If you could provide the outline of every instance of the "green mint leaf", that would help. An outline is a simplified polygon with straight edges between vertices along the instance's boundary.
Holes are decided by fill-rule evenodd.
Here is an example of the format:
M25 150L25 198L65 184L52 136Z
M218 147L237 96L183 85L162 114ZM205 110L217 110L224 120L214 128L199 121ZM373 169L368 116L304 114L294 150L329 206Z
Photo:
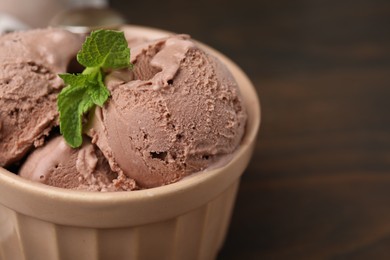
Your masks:
M85 83L90 87L87 88L87 92L95 104L101 107L109 97L110 93L109 91L104 84L103 80L104 76L102 72L99 68L95 67L91 67L84 70L82 75L87 75L87 79Z
M79 63L86 67L99 67L105 69L115 69L122 68L130 66L130 51L126 40L123 32L114 31L110 30L99 30L92 32L86 40L78 54L77 59Z
M77 56L78 62L86 67L82 74L61 74L59 75L67 86L61 92L58 97L57 104L60 116L60 130L68 144L74 148L78 147L82 144L83 118L84 114L88 112L96 105L103 106L111 94L104 84L104 71L108 69L131 68L130 57L130 51L123 32L107 30L98 30L91 33L83 45Z
M57 103L60 114L60 130L64 138L70 146L74 148L79 147L82 143L82 118L83 114L90 110L95 104L88 94L88 76L80 74L79 75L65 74L61 74L60 76L68 86L63 89L59 95Z
M95 104L101 107L102 107L105 102L108 98L110 94L109 90L106 87L102 81L99 81L98 84L96 84L88 88L87 92L89 96Z

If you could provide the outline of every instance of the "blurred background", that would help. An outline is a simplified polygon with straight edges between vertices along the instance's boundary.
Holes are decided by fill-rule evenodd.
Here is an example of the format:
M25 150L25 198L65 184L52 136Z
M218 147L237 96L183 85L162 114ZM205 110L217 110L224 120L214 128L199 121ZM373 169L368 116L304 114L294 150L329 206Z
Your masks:
M109 5L122 14L130 24L149 26L187 34L219 50L231 58L249 75L257 90L262 106L262 123L253 159L243 177L226 242L217 259L390 259L390 49L390 0L251 0L143 1L110 0L106 1L89 1L102 6ZM25 14L18 17L19 25L46 23L51 11L47 11L47 16L40 21L28 21ZM8 1L0 0L0 10L5 10ZM45 0L16 0L39 4Z

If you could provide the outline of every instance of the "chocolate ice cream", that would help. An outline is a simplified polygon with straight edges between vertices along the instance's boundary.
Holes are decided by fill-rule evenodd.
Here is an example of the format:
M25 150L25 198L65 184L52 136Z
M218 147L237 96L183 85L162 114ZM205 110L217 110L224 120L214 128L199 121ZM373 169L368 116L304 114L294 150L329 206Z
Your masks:
M31 154L21 168L19 173L21 177L52 186L70 189L94 191L113 191L134 190L136 186L134 181L116 173L111 170L106 159L96 147L90 143L89 139L85 138L82 147L73 150L60 135L51 140L44 146L37 149Z
M106 76L105 83L112 95L102 108L97 106L90 119L82 147L75 149L69 148L62 137L49 138L45 145L31 152L19 171L22 177L49 185L63 188L96 191L112 191L151 188L175 182L190 174L212 167L217 163L228 159L240 144L244 133L247 115L243 105L237 82L225 66L213 56L206 53L188 35L175 35L146 43L144 39L137 41L128 39L130 44L135 46L131 49L131 62L135 65L133 69L114 70ZM82 44L79 36L60 30L48 29L7 35L0 38L0 56L4 57L0 64L0 104L1 108L0 129L0 166L6 166L19 160L35 147L43 145L45 137L58 122L58 114L56 104L57 96L64 85L56 74L67 70L67 66ZM67 47L59 52L59 45Z
M21 159L31 148L43 145L44 139L49 133L53 126L58 125L58 113L56 107L57 96L64 84L57 74L61 72L65 72L70 61L81 47L83 39L79 36L60 29L45 29L6 34L0 37L0 167L7 166Z
M102 151L115 172L123 173L136 181L138 185L144 188L156 187L174 182L192 173L200 171L234 152L239 145L243 135L246 121L246 114L236 82L228 70L217 59L201 50L188 36L178 35L137 46L132 49L131 60L134 65L134 71L125 70L116 71L107 77L106 84L111 92L112 97L104 107L96 109L95 116L89 132L93 140Z

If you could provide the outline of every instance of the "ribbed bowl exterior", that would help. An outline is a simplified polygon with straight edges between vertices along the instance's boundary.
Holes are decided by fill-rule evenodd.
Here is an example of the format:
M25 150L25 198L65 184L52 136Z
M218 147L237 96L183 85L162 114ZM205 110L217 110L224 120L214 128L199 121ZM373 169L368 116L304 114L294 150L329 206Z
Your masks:
M177 217L143 225L120 228L84 228L54 224L21 214L0 205L0 260L40 260L44 259L57 260L73 260L77 259L90 260L147 260L151 259L168 260L200 260L215 259L216 255L224 240L230 219L238 185L238 181L220 195L204 205Z

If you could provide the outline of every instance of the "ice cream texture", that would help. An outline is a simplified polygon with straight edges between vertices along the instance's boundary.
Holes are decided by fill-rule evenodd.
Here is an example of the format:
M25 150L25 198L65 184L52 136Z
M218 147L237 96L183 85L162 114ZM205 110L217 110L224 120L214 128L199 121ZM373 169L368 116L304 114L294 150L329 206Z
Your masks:
M124 174L133 179L142 187L156 187L174 182L189 174L203 170L219 160L231 154L239 145L244 133L246 114L236 82L228 70L217 59L201 50L188 36L178 35L132 47L131 60L135 69L131 71L126 70L113 72L107 79L106 83L113 96L103 108L96 108L95 117L89 132L91 137L109 161L113 170Z
M7 166L18 161L33 148L43 145L45 136L49 135L50 130L58 123L58 113L56 107L57 95L64 85L56 73L65 72L70 61L74 57L81 46L83 39L79 36L63 30L53 29L43 29L24 32L7 34L0 37L0 166Z
M35 150L28 159L22 166L20 172L21 177L46 184L52 186L77 190L100 191L113 191L132 190L136 188L134 180L121 176L111 170L106 159L98 149L85 138L83 144L80 148L74 149L69 146L60 135L50 140L46 145Z
M213 56L205 52L188 35L173 35L166 38L138 43L131 47L131 61L134 65L133 70L125 69L112 71L106 78L105 83L112 95L103 107L97 107L87 126L87 134L81 147L74 150L66 145L62 137L52 137L43 145L45 137L58 122L55 104L56 96L63 85L55 74L66 70L67 65L78 49L72 47L64 51L46 48L47 55L33 56L27 61L15 62L20 56L10 57L10 63L20 67L20 75L41 74L30 72L29 63L38 64L50 72L39 78L40 84L47 87L14 83L14 109L26 106L23 112L32 121L24 124L20 123L19 131L25 131L29 138L25 148L19 148L24 141L12 130L8 130L14 123L11 110L1 108L0 129L0 160L1 166L16 162L35 146L43 146L30 153L19 172L22 177L50 185L64 188L97 191L112 191L150 188L173 183L193 173L207 169L222 161L228 161L229 157L238 147L244 134L247 116L237 83L226 67ZM62 30L66 42L75 41L70 46L79 46L78 37ZM9 88L0 85L0 102L9 102L7 96ZM37 112L33 110L44 104L42 100L50 103ZM4 39L0 38L0 46L6 45ZM32 100L29 95L39 96ZM23 32L17 36L23 39ZM0 66L7 63L1 61ZM129 38L130 42L137 42Z

